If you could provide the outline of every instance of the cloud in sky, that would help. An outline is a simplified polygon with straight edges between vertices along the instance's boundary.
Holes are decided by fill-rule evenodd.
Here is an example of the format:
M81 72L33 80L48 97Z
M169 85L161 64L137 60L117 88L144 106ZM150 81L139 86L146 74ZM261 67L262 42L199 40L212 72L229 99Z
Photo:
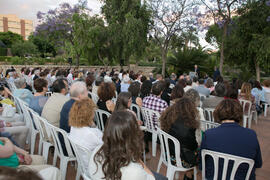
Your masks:
M66 2L70 3L72 5L76 4L79 0L0 0L0 14L14 14L18 16L20 18L26 19L33 20L36 25L37 21L36 15L38 11L45 12L46 12L50 9L54 9L55 8L60 4ZM88 7L92 10L94 14L100 13L100 9L101 5L99 1L97 0L88 0Z

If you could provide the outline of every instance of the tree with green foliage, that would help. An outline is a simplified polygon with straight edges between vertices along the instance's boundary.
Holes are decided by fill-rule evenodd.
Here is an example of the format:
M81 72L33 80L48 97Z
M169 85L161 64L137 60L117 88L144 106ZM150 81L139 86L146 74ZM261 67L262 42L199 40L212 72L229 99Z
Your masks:
M42 58L46 57L46 54L50 53L51 54L54 56L56 56L56 52L55 48L51 42L44 36L40 34L41 35L35 35L31 34L28 39L31 42L36 45L38 50Z
M22 41L24 42L18 42L12 45L11 50L11 51L14 56L18 56L23 57L29 55L33 55L37 54L38 51L36 46L31 42L27 41Z
M245 65L252 71L256 71L256 78L259 82L261 69L270 59L270 20L269 16L270 8L270 0L262 0L260 1L252 1L242 8L238 10L239 17L235 18L234 24L231 29L230 36L227 42L226 47L226 53L227 59L236 64L241 65Z
M9 48L11 48L12 45L18 42L23 42L23 37L20 35L16 33L14 33L10 31L6 32L0 32L0 40Z
M101 0L104 4L101 9L106 21L108 25L108 32L109 44L112 52L113 58L119 61L125 61L128 66L129 64L129 58L133 55L138 57L142 56L143 53L147 44L147 36L149 29L150 16L151 14L146 5L141 3L141 1L137 0Z

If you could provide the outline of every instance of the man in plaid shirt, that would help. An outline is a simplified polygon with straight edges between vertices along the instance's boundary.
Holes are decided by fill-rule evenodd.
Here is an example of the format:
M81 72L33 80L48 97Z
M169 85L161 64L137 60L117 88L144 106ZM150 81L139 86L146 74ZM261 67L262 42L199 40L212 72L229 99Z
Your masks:
M154 84L153 83L152 89L152 93L151 95L144 98L142 106L149 109L156 111L160 113L165 110L168 106L167 102L161 99L161 95L164 89L165 89L165 85L163 81L159 81ZM155 127L156 126L158 125L158 121L157 118L153 118L154 122Z

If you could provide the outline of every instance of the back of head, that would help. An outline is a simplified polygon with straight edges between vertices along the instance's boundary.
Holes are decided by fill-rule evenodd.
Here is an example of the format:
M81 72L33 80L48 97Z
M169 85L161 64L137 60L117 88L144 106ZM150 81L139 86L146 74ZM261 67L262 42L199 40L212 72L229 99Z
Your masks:
M165 78L164 83L165 81L165 87L166 89L169 88L171 83L169 78Z
M156 77L157 80L162 80L163 78L164 77L160 74L157 74Z
M226 88L225 95L227 98L235 99L238 99L238 89L234 87L231 85L230 85Z
M186 85L189 86L193 85L192 84L192 80L191 79L187 79L186 81Z
M264 86L269 88L270 86L270 79L266 79L268 80L264 80L263 83Z
M100 99L104 102L105 102L112 99L115 95L115 92L116 88L114 84L115 83L108 83L102 82L104 83L101 83L98 89L98 95Z
M254 86L256 88L260 90L262 90L262 89L261 85L259 81L255 81Z
M155 83L154 83L152 87L152 94L157 95L155 96L159 96L165 88L165 86L164 81L159 81Z
M218 83L215 87L215 92L216 96L220 97L224 97L225 93L225 89L226 91L225 86L223 83Z
M185 92L184 97L187 97L188 98L198 107L200 103L200 98L199 94L196 90L192 89L189 89L189 90Z
M208 78L205 84L206 87L209 88L213 87L214 85L214 83L212 79L210 78Z
M104 82L104 78L100 76L96 78L95 85L98 86L103 82Z
M182 86L183 85L177 84L176 85L173 89L171 95L171 100L178 99L178 98L182 98L182 97L184 94L184 90Z
M245 94L250 94L251 92L251 90L252 88L250 83L245 82L242 84L241 91L241 95L242 93Z
M47 80L46 80L42 78L39 78L35 80L34 83L34 87L37 92L41 92L45 89L43 88L47 88L48 84Z
M186 86L186 80L184 79L180 79L178 82L179 86L180 84L184 89Z
M77 81L73 83L70 88L70 97L74 97L75 98L81 96L79 95L84 95L86 93L87 89L86 84L84 82L80 81Z
M32 171L28 168L16 168L18 169L2 166L0 169L0 180L42 180L42 179L38 174L33 171Z
M26 82L25 78L21 77L21 78L16 79L15 78L14 83L17 88L23 88L23 87L26 83Z
M131 93L129 92L122 92L118 95L114 111L125 110L129 108L128 105L129 102L131 98Z
M88 87L92 87L92 85L95 80L95 78L93 74L89 73L88 72L87 78L86 76L85 82L87 86Z
M129 87L128 90L131 94L133 97L137 97L139 95L140 89L140 85L141 87L140 83L135 81L136 82L132 82Z
M214 118L216 122L220 123L224 120L233 120L238 123L239 123L242 121L243 117L243 109L239 102L232 99L225 99L219 103L215 109L214 114Z
M197 83L198 82L198 78L195 76L196 77L192 77L194 78L192 79L194 83Z
M146 80L142 83L141 90L141 95L146 96L150 95L152 87L152 82L150 80Z
M67 80L63 78L58 78L60 79L55 80L53 84L52 85L52 91L55 93L61 93L62 89L66 89L67 87Z
M162 114L160 118L161 126L164 131L168 132L175 121L182 121L186 127L197 129L195 128L199 128L199 114L197 109L195 105L190 98L186 97L183 97L177 101L171 106L166 109Z
M112 114L108 120L104 131L103 140L104 143L101 148L94 157L94 161L97 163L101 158L103 163L102 168L106 179L121 179L121 173L120 169L125 166L129 165L132 162L139 162L141 158L142 152L142 144L143 134L139 127L137 123L136 117L129 111L124 110L122 111L117 111Z
M204 79L199 79L199 83L200 85L204 85Z
M75 101L69 113L69 126L80 128L83 127L88 127L92 125L93 123L94 115L96 107L96 106L92 100L88 98L86 98L79 100Z

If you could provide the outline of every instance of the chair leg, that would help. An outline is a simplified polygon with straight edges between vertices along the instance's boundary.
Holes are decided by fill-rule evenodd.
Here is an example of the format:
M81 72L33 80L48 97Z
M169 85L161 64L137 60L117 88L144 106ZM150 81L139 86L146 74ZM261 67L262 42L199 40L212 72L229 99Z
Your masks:
M39 144L38 151L38 155L41 155L42 145L42 141L43 140L39 139Z
M251 128L252 116L252 115L249 117L247 117L248 123L248 128Z
M68 163L67 159L63 158L60 158L60 168L62 180L65 180L66 178L67 165Z
M45 159L45 163L47 164L48 158L49 150L51 146L52 145L46 142L44 142L43 147L43 155Z
M243 118L243 127L246 128L247 124L247 119L245 115Z
M175 171L171 168L168 166L167 169L166 178L167 176L168 180L173 180L174 178Z
M162 154L160 155L160 159L159 159L158 168L157 168L157 172L159 172L162 164ZM162 153L162 152L161 152Z
M157 140L157 134L156 133L152 133L152 156L155 157L156 155Z
M56 166L57 160L57 153L55 148L54 153L53 162L53 166Z
M31 154L35 154L34 153L35 146L36 138L37 133L34 133L31 137Z
M197 180L197 169L195 165L193 172L194 172L194 180Z
M267 115L267 109L268 105L266 104L265 103L264 110L264 117L268 116Z
M80 180L81 175L82 173L81 174L82 171L80 167L81 166L78 166L76 176L76 180Z

